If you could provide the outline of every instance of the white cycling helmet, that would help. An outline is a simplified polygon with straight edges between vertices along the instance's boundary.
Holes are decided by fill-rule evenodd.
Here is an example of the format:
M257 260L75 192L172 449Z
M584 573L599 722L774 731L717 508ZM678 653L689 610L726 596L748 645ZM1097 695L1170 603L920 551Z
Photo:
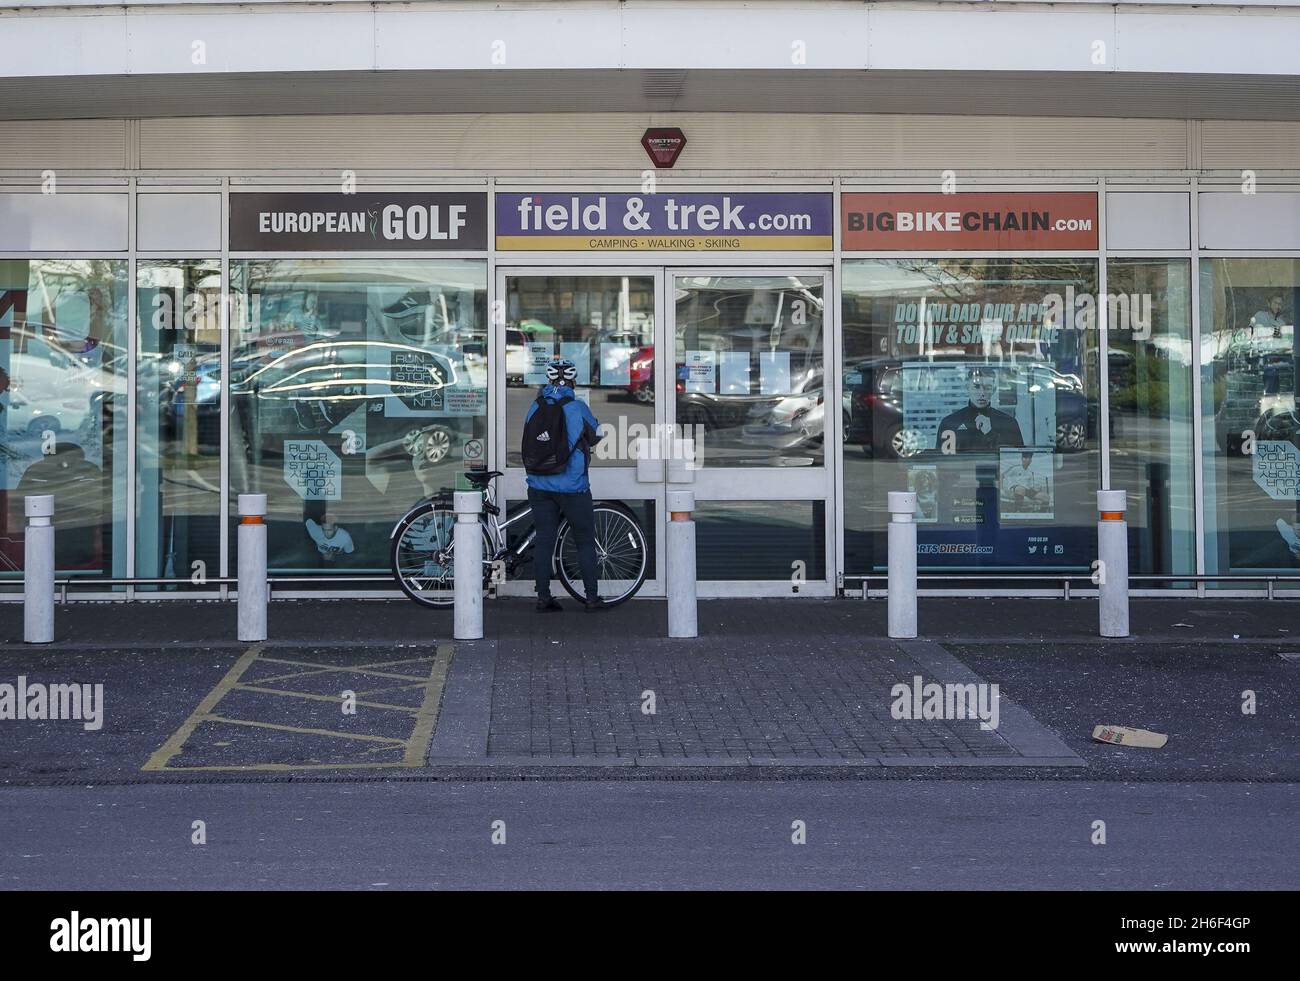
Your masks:
M576 365L571 359L554 358L546 365L546 376L549 384L571 384L576 381L577 371Z

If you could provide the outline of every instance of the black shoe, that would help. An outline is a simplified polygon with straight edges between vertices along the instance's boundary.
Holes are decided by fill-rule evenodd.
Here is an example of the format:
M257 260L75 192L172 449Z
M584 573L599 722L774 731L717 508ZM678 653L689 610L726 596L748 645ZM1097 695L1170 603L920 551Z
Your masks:
M538 598L536 604L536 611L541 613L552 612L560 612L564 609L559 602L554 598L550 596Z
M610 604L606 602L603 598L597 597L593 598L587 598L584 602L584 607L586 612L598 612L610 609Z
M395 302L383 307L383 313L391 317L398 319L415 315L431 304L432 300L429 290L417 288L409 291Z

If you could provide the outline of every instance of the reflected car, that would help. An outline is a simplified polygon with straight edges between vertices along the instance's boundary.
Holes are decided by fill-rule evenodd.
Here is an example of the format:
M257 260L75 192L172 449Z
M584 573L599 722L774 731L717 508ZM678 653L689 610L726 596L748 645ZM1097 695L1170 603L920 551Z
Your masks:
M774 399L769 397L750 406L747 423L742 427L741 440L746 444L781 451L793 450L801 447L819 445L823 442L825 413L823 376L820 370L807 372L802 380L796 384L794 392Z
M485 376L481 359L475 359L477 371L436 352L386 341L334 340L312 342L282 353L272 352L232 366L231 397L240 430L246 435L246 453L280 455L285 438L322 438L360 410L365 414L357 433L364 433L367 456L378 460L391 457L438 462L449 454L455 434L474 418L450 416L446 410L446 393L461 380L473 386L476 373ZM390 399L405 407L410 415L389 415L384 409Z
M1300 415L1297 415L1293 396L1289 404L1280 404L1264 412L1257 421L1254 429L1257 442L1270 441L1288 442L1300 447Z
M1296 407L1294 364L1289 352L1285 355L1269 354L1252 363L1249 370L1228 370L1224 379L1225 395L1215 415L1215 431L1219 448L1232 457L1244 455L1246 434L1253 432L1256 439L1290 439L1285 435L1272 435L1287 426L1286 417L1294 414Z
M630 362L628 392L637 402L651 404L655 402L653 371L654 359L654 346L643 346L633 354Z
M47 431L59 434L59 440L71 438L81 440L86 432L101 425L99 410L104 396L125 396L128 383L126 353L122 348L103 341L62 342L56 328L29 321L22 328L11 330L8 365L0 398L0 432L37 439Z

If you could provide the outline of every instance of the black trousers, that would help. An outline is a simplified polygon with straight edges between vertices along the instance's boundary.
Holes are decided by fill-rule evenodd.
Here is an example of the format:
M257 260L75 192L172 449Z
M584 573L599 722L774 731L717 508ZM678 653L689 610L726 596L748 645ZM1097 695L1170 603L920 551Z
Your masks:
M559 493L539 490L529 487L528 496L537 537L534 546L534 565L537 597L542 598L550 596L551 558L562 516L567 518L573 529L577 546L579 563L587 599L598 596L593 500L590 492L572 493Z

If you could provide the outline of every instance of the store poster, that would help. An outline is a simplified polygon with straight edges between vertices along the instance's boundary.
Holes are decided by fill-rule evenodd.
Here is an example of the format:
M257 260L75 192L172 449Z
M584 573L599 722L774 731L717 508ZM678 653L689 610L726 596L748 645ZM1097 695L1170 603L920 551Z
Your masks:
M685 357L685 390L690 393L717 394L717 375L716 352L709 350L687 350Z
M527 385L543 385L547 384L546 366L554 355L554 344L550 341L545 342L528 342L526 346L528 360L523 382Z
M591 365L590 344L586 342L561 342L559 346L561 358L570 360L574 363L576 371L576 384L586 386L591 384Z
M930 527L919 534L918 553L928 565L1004 564L1008 565L1061 564L1073 556L1090 554L1085 529L1057 523L1056 484L1060 461L1055 443L1057 408L1051 369L1043 364L968 362L907 362L900 367L902 427L918 450L906 463L907 487L918 495L918 523Z
M923 447L950 455L976 451L995 452L1006 446L1052 445L1056 428L1055 390L1047 368L1032 365L971 362L909 362L901 366L903 427Z
M1002 520L1050 521L1055 517L1053 451L1042 448L1023 447L1019 448L1002 448L999 452L999 510Z
M916 522L920 524L934 524L938 519L938 467L932 464L913 464L908 467L908 490L917 496Z
M752 369L750 352L719 352L719 392L724 395L748 395L751 391L751 381Z
M631 381L631 363L633 348L625 344L604 342L599 345L600 351L600 375L599 384L603 386L629 386Z
M786 351L771 351L758 353L760 385L760 393L764 395L783 395L791 393L791 368L790 353Z

